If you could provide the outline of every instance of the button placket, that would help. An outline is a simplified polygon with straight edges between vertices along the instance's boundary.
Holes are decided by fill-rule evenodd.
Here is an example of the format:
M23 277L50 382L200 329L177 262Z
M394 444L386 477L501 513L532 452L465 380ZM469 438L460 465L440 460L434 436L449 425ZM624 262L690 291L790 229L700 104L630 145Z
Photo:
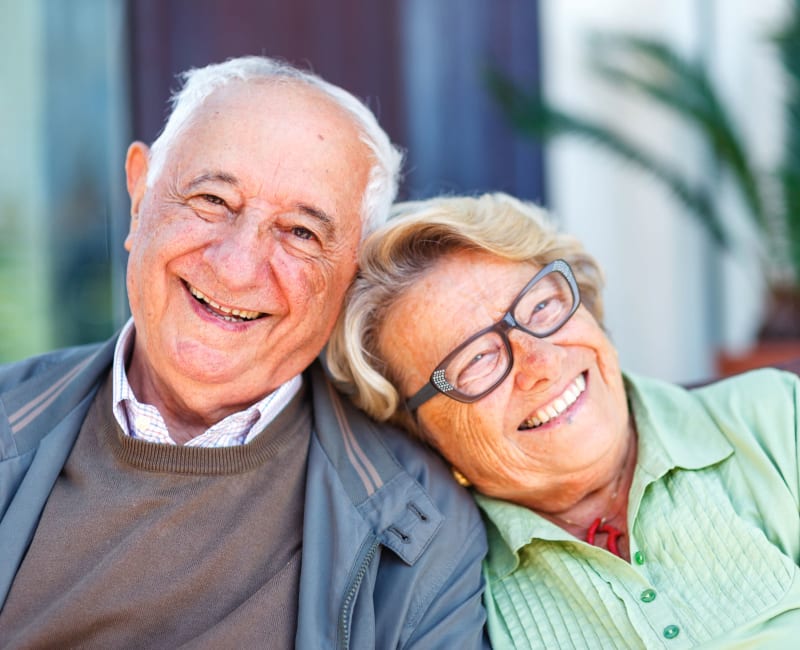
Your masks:
M642 610L649 612L646 617L654 624L659 618L663 627L661 631L662 636L666 641L671 641L680 635L680 627L673 623L668 623L670 619L674 620L675 614L672 610L667 597L659 606L657 602L658 592L654 587L647 587L639 592L638 599L647 606ZM641 549L632 550L631 563L633 569L649 583L649 579L645 576L650 572L645 566L649 560L645 551ZM682 642L676 641L672 645L682 646ZM638 567L643 567L643 571L638 571ZM632 539L633 544L639 545ZM659 630L656 626L654 631Z

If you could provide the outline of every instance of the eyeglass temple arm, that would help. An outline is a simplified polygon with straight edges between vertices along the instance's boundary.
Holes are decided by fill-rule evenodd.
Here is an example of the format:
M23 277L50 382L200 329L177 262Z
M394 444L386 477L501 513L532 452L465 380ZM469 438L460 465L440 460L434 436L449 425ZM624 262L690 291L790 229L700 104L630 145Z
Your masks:
M437 389L429 382L424 385L418 392L406 401L406 407L408 411L413 413L417 409L424 403L438 393Z

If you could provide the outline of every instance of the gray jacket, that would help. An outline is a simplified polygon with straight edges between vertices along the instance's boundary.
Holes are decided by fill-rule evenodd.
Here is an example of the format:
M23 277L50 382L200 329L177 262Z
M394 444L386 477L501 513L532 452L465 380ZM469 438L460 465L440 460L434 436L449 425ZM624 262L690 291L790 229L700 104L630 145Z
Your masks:
M339 648L484 648L481 563L486 550L485 532L471 497L452 482L442 461L398 431L374 423L338 395L326 378L317 363L306 374L313 394L314 428L309 453L296 647L304 649ZM69 454L94 395L111 367L116 337L103 345L66 349L0 368L0 603L4 603L13 579L30 543L47 498Z

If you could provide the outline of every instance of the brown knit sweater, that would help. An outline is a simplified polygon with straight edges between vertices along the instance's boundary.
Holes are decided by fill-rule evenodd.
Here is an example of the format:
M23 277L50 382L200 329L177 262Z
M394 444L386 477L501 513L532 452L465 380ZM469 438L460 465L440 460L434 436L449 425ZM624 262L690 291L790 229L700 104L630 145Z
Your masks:
M250 647L291 648L294 644L299 579L305 473L311 425L309 402L304 390L248 445L216 449L158 445L133 439L122 434L111 413L112 391L110 378L99 392L87 416L73 450L49 498L33 540L0 616L0 644L3 648L32 647L132 648L189 647L237 648Z

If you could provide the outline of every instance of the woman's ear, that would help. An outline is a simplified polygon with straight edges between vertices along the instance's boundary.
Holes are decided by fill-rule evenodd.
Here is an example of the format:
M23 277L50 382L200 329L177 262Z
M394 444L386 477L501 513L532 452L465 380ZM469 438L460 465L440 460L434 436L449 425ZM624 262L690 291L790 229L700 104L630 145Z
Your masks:
M125 166L127 186L131 202L131 220L128 234L125 240L125 249L130 252L132 244L132 240L138 226L139 212L140 206L146 190L147 176L149 165L150 148L142 142L134 141L128 149Z

